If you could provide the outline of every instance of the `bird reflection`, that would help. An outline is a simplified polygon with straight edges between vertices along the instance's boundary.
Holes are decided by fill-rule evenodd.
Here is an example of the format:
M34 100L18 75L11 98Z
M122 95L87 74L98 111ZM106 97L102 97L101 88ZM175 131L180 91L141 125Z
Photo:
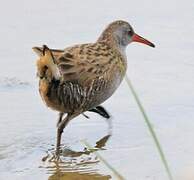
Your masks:
M98 173L98 169L95 169L95 165L96 165L100 162L96 156L94 152L102 150L105 150L105 146L108 140L110 139L111 135L109 134L99 139L101 140L98 140L93 148L89 149L86 147L82 148L84 149L80 151L73 151L75 150L65 148L61 153L60 157L60 161L56 161L55 159L50 158L50 154L43 158L43 162L48 162L48 166L46 168L49 174L51 174L48 179L49 180L79 180L94 180L99 179L106 180L111 179L111 175L103 175Z

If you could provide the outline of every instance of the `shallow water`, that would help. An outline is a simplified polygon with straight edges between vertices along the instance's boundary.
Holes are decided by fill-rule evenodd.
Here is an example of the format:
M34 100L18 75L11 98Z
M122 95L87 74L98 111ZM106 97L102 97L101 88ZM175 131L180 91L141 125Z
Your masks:
M1 163L0 167L1 171L0 175L1 179L10 178L14 176L14 179L34 179L34 175L41 179L43 177L54 180L60 176L61 179L71 178L78 179L82 178L87 179L100 179L98 178L106 179L110 179L110 175L102 174L96 170L95 166L100 163L97 157L91 152L77 139L64 137L66 144L63 144L63 152L61 158L61 162L56 162L51 160L54 153L54 145L51 143L55 143L55 115L53 115L53 123L47 124L50 120L48 122L42 115L48 111L42 108L42 104L39 103L40 99L35 95L33 86L28 85L19 85L16 89L11 87L4 87L0 94L2 95L1 100L5 99L11 103L2 105L1 109L3 110L1 116L1 136L0 157ZM109 136L105 136L101 140L97 142L98 146L93 151L101 150L104 151L104 148ZM7 109L11 113L5 113L6 108ZM41 109L37 111L37 113L35 109Z
M1 100L0 107L2 111L0 115L1 122L0 127L0 162L0 179L14 179L18 180L29 179L47 179L51 180L66 179L118 179L112 171L103 164L95 153L96 152L100 153L105 160L127 179L133 178L136 179L165 179L166 175L158 155L143 121L137 109L129 104L129 108L118 108L113 102L119 101L122 105L127 104L128 100L116 93L112 103L105 103L104 105L108 110L112 116L113 126L112 135L109 135L108 125L105 120L98 115L90 112L85 113L91 118L88 119L81 115L72 121L64 131L63 136L62 152L59 163L53 158L55 151L57 113L50 110L45 107L39 96L36 83L26 82L19 81L17 78L3 78L0 88ZM83 139L93 147L89 150L83 142ZM120 87L122 87L126 90L125 84ZM141 172L142 173L138 173L137 166Z
M19 83L19 80L4 78L3 82L0 86L2 104L0 104L2 112L0 116L1 121L0 130L1 128L0 139L1 144L0 149L0 179L26 179L47 179L51 180L66 179L117 179L113 172L103 164L95 153L98 152L114 167L119 171L127 172L128 170L129 150L131 151L141 149L141 141L147 141L146 138L142 138L139 142L137 140L130 148L129 146L127 138L123 132L127 128L125 119L121 125L118 120L117 128L113 128L113 134L109 135L108 125L104 119L92 113L85 113L91 118L87 120L84 116L80 116L74 120L68 125L63 134L62 154L61 154L59 162L54 159L53 158L55 151L56 122L57 118L57 114L45 107L38 94L38 88L35 84L27 82ZM82 140L85 140L94 148L88 149ZM132 138L136 136L134 133ZM115 116L110 112L113 117Z

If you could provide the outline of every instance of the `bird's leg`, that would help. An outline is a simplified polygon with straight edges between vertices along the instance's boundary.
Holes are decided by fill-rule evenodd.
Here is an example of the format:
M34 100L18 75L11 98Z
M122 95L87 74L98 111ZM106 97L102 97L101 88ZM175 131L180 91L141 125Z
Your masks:
M57 127L58 127L62 120L64 113L60 112L59 115L59 117L57 123Z
M92 109L88 110L89 111L97 113L103 117L104 117L107 123L108 123L109 133L111 136L112 132L112 123L111 116L109 114L103 106L98 106Z
M89 109L88 111L97 113L103 117L107 119L111 118L110 117L109 113L107 112L103 106L98 106L92 109Z
M108 119L111 117L107 111L103 106L97 106L96 108L99 112L99 114Z
M97 112L104 117L105 117L106 122L108 123L109 133L111 136L112 132L112 121L111 117L104 107L102 106L98 106L95 108L99 111Z
M57 134L57 138L56 151L56 155L59 156L60 152L61 138L63 131L63 130L67 125L70 120L74 117L76 116L72 114L67 114L67 116L62 120L61 121L58 125Z
M108 118L105 119L108 124L108 134L111 135L112 135L112 127L113 129L112 122L112 117Z

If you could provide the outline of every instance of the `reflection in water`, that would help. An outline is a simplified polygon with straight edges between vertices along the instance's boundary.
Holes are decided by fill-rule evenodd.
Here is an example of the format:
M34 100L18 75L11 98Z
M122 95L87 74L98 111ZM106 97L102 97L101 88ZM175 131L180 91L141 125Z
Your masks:
M60 160L61 161L56 161L51 158L49 160L50 154L43 158L43 161L47 162L50 164L46 168L49 174L51 174L48 180L93 180L99 179L106 180L111 179L111 175L104 175L97 173L98 170L93 166L97 165L100 162L96 156L93 152L101 150L105 150L105 146L107 142L111 135L106 135L98 141L96 143L95 147L92 149L87 149L86 147L81 151L76 151L69 149L64 149L61 155Z
M73 171L62 172L59 170L57 171L47 179L50 180L107 180L111 179L111 176L109 175L102 175L97 173L87 172L83 172L79 171L81 172L75 171L73 173Z

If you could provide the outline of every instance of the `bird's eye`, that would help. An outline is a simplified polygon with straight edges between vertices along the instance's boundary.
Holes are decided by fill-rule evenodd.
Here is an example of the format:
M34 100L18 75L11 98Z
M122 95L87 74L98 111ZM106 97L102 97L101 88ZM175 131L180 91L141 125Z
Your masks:
M133 34L133 32L134 31L130 30L127 32L129 36L132 36Z

